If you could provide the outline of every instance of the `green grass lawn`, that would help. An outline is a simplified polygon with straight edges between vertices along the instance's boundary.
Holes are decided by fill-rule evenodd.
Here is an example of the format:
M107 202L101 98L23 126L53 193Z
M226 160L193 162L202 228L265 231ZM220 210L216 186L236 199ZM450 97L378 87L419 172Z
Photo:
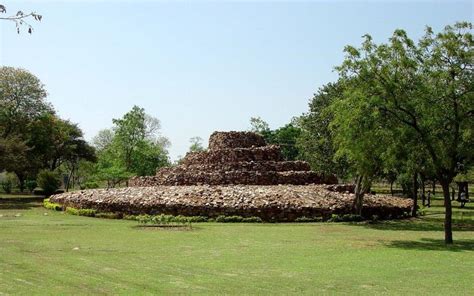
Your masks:
M437 200L422 219L376 223L240 224L198 223L188 230L137 227L136 221L110 220L75 216L43 209L37 201L26 199L0 199L0 295L11 294L196 294L337 294L363 295L370 294L472 295L474 288L474 204L469 204L461 212L455 201L455 245L446 248L443 242L441 201Z

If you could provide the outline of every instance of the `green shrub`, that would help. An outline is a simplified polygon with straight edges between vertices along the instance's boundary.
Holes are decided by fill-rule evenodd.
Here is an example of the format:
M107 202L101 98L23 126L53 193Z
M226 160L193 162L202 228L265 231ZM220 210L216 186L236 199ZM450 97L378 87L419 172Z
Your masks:
M43 206L47 209L58 211L62 211L63 209L62 205L61 205L57 203L50 202L50 200L48 199L44 199L43 202Z
M94 181L88 181L90 182L86 182L82 187L81 185L81 189L96 189L100 187L98 182Z
M90 209L78 209L70 207L66 207L66 212L69 214L81 216L94 217L96 214L96 210Z
M364 218L362 216L353 214L347 214L341 215L333 214L330 220L328 221L333 222L359 222L364 220Z
M241 222L243 221L243 217L239 216L227 216L221 215L216 218L216 222L227 223L236 223Z
M302 216L304 217L299 217L295 219L295 222L303 223L312 222L321 222L323 220L322 217L308 217Z
M37 185L43 189L43 193L47 196L51 196L53 194L59 189L61 182L58 174L54 172L46 170L45 170L38 172L37 179Z
M11 193L13 184L12 183L10 180L4 180L6 181L2 181L0 185L1 185L2 188L5 193L9 194Z
M27 180L25 183L25 185L29 192L32 193L35 189L37 186L37 182L34 180Z
M261 223L263 222L261 218L259 217L247 217L242 219L242 222L249 223Z
M113 213L109 212L103 213L98 212L100 213L95 213L95 216L93 216L97 218L114 219L121 219L125 217L120 213Z
M3 174L0 174L0 185L5 193L9 194L11 193L13 188L17 187L19 184L18 179L16 175L12 173L7 173Z

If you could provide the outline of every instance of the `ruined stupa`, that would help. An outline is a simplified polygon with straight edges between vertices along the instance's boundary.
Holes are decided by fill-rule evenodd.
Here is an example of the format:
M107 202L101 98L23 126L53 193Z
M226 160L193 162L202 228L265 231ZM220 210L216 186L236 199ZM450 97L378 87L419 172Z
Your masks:
M336 184L338 180L334 176L324 177L311 171L308 163L301 161L284 161L279 146L267 145L260 135L249 132L216 132L210 136L208 151L188 153L179 165L158 170L155 176L131 178L128 188L95 189L70 192L52 196L50 200L66 207L93 209L99 212L107 212L136 215L141 214L165 214L191 216L206 216L211 218L236 215L244 217L258 217L265 221L296 221L301 217L326 220L333 214L344 214L351 213L354 196L351 192L351 186ZM412 205L411 200L393 197L369 194L364 198L363 215L369 217L376 215L381 218L399 217L409 213Z
M175 185L179 186L188 185L267 185L290 184L294 185L317 184L336 184L338 179L333 176L323 177L310 170L309 163L302 161L284 161L279 146L273 145L267 145L263 137L257 133L249 132L214 132L209 138L209 149L205 151L188 153L179 165L160 169L154 177L137 177L130 180L130 186L140 187L144 186Z

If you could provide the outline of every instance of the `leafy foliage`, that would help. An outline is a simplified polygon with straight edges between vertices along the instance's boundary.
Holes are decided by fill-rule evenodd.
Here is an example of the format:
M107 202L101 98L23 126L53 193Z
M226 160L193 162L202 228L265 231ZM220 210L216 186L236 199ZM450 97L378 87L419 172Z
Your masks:
M18 35L20 33L20 29L22 26L26 26L29 34L32 34L33 30L33 27L27 21L27 19L31 18L36 21L41 21L42 19L42 15L40 15L34 12L26 13L20 10L14 15L13 15L6 17L0 17L0 20L5 20L14 22L16 26L17 31ZM0 14L5 13L7 13L7 9L4 5L0 4Z
M43 170L38 173L37 178L37 185L43 189L43 193L47 196L49 196L55 193L59 188L61 184L58 174L55 172L47 170Z

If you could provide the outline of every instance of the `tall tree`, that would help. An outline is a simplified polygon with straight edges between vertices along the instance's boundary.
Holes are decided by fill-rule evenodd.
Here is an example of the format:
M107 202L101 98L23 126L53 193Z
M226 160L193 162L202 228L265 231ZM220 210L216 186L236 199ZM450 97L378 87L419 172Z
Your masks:
M318 90L310 101L309 106L309 112L303 115L297 119L297 124L301 129L301 134L297 140L297 145L301 159L308 161L313 170L323 175L335 175L344 180L348 175L348 165L346 157L336 157L336 148L334 144L334 137L330 129L330 125L334 116L332 111L329 107L336 101L342 98L343 94L343 84L341 80L337 82L325 85Z
M349 46L345 49L347 55L342 65L337 68L341 77L351 82L346 95L349 104L356 109L363 105L372 113L378 113L385 130L408 129L417 137L411 143L419 143L427 152L437 177L443 188L445 211L445 242L450 245L453 241L451 220L452 216L451 202L449 194L449 185L458 172L462 164L473 163L474 127L474 53L471 23L465 22L446 27L443 31L435 35L429 26L425 35L416 45L403 30L396 30L388 43L377 45L368 34L360 48ZM358 98L352 95L357 92L362 95ZM395 136L390 141L401 141ZM354 127L354 133L361 130L357 127Z
M192 137L190 140L191 145L189 149L190 152L195 152L204 151L205 149L202 142L203 142L203 139L201 137L195 136L197 137Z
M0 67L0 137L6 138L11 135L21 133L25 131L30 123L46 113L51 114L54 112L50 104L45 101L47 94L44 86L38 78L26 70L9 67Z

